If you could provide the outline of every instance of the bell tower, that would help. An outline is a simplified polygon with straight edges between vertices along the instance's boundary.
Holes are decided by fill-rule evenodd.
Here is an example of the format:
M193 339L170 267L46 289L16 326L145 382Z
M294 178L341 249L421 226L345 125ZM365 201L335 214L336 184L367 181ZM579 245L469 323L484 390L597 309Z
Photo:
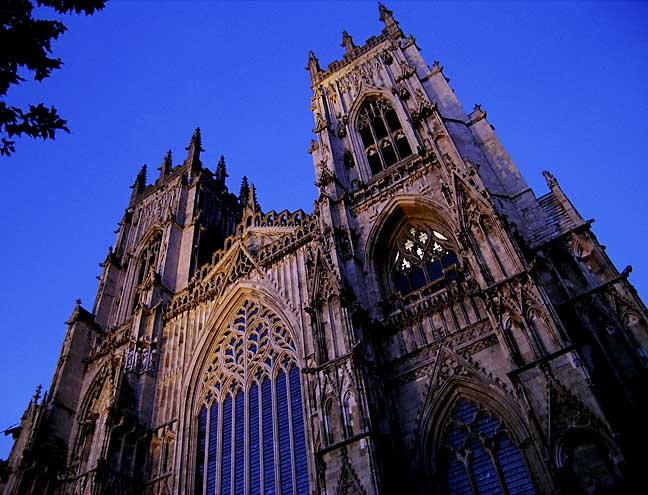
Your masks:
M438 60L427 66L413 36L405 36L390 10L379 3L382 32L358 45L346 30L342 36L343 57L323 69L313 51L309 53L307 68L311 81L315 137L310 144L319 192L315 208L330 239L330 268L342 289L337 311L348 316L349 327L321 324L330 308L318 303L310 308L322 344L315 388L326 389L333 360L353 370L355 389L363 391L351 415L358 417L359 436L337 431L326 402L322 406L325 427L334 430L322 454L320 484L330 490L345 476L376 492L402 490L418 493L424 485L446 490L458 482L483 490L471 464L489 447L494 479L510 493L517 493L512 477L531 490L555 492L567 484L582 486L597 475L600 486L624 487L639 452L630 435L618 443L611 439L623 436L624 422L614 421L620 400L636 413L641 410L639 383L645 383L645 310L623 274L616 270L590 235L588 226L548 172L549 193L537 199L502 146L479 104L468 114L458 101ZM493 437L508 444L516 466L506 464L510 458L475 437L471 455L461 445L447 446L457 423L477 432L479 427L467 419L472 413L501 425ZM582 296L604 313L610 315L610 289L629 303L643 330L624 324L617 310L611 347L601 341L589 309L577 302ZM592 382L592 348L612 374ZM579 289L557 295L558 280L578 279ZM574 242L597 260L593 269L574 253ZM569 462L606 465L599 473L584 473ZM344 426L346 406L343 396L330 401L340 405L338 424ZM573 421L559 418L566 414L577 414ZM614 387L608 376L619 377Z
M147 184L147 165L142 167L133 184L130 201L116 232L116 241L103 262L98 291L92 312L83 309L79 300L68 322L68 331L49 394L39 405L36 400L30 404L28 431L22 433L27 440L23 455L35 462L30 467L11 465L21 476L11 479L19 493L46 493L49 481L45 471L66 472L66 481L92 479L97 491L125 492L144 482L146 462L162 462L155 455L170 457L175 433L172 425L155 426L160 411L153 410L158 384L159 357L164 347L164 312L174 295L186 288L193 273L210 258L213 250L218 249L240 219L242 208L237 197L229 192L225 184L227 175L224 157L220 159L214 172L203 166L200 158L202 150L201 133L197 127L191 138L184 163L173 167L171 152L165 154L154 183ZM161 438L162 449L148 454L152 437ZM58 446L54 456L51 445ZM22 461L10 458L10 464Z

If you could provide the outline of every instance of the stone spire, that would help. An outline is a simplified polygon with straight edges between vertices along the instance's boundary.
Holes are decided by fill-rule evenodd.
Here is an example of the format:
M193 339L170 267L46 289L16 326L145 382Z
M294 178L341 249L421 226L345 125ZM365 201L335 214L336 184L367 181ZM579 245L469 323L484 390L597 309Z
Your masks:
M318 60L313 51L309 51L308 61L306 69L310 72L311 81L315 81L315 77L320 71L321 73L321 68Z
M350 36L346 30L344 30L342 34L342 41L341 46L345 48L346 54L347 55L352 55L356 47L351 36Z
M219 183L224 185L225 181L228 176L226 169L226 167L225 160L223 155L221 155L216 168L215 178Z
M189 164L193 169L197 169L201 166L200 157L200 153L204 151L202 147L201 132L199 127L196 128L191 138L189 145L185 148L188 152L187 158L184 164Z
M165 155L162 162L160 167L157 169L160 170L160 178L162 178L166 176L170 173L172 166L172 154L171 150L168 150Z

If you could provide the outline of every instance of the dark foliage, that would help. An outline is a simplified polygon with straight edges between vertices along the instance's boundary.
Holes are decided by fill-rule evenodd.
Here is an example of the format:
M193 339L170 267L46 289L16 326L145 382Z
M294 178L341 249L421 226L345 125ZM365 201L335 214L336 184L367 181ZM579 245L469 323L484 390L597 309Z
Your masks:
M69 132L66 121L59 116L56 109L42 104L30 105L25 109L7 104L5 98L10 87L26 80L18 72L32 72L35 80L41 81L49 76L53 70L59 69L62 64L61 59L52 57L51 43L67 29L62 22L55 20L34 19L33 14L34 7L48 7L60 14L73 13L90 15L104 7L106 0L1 0L0 8L0 155L9 155L15 151L15 141L10 138L25 135L33 138L54 139L56 131Z

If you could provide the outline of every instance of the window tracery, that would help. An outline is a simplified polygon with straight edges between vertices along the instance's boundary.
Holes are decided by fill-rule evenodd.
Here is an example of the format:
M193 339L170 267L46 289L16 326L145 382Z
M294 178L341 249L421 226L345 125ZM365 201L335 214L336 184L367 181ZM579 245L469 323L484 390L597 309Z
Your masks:
M371 172L374 175L412 154L411 148L395 111L384 98L370 98L364 104L359 113L357 125Z
M157 232L140 254L138 262L137 280L135 285L138 286L144 282L146 276L151 270L156 268L155 266L161 242L161 233Z
M394 290L404 295L430 284L437 283L442 285L457 278L458 259L455 253L447 247L449 243L449 239L435 230L421 226L407 225L396 240L391 259L391 274Z
M532 495L536 493L520 449L513 443L505 426L499 418L470 401L462 399L455 404L449 421L445 429L442 443L446 487L450 495Z
M294 342L278 316L268 308L256 302L246 301L232 319L212 354L202 379L202 404L198 413L198 431L195 494L205 494L307 494L309 489L300 379Z

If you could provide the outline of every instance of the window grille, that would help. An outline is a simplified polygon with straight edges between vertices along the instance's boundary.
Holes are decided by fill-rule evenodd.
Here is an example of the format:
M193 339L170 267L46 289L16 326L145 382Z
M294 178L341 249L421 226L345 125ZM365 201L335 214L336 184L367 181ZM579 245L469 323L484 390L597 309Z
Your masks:
M294 343L277 316L270 310L257 303L247 301L236 315L216 346L203 377L203 401L196 418L198 435L195 481L195 493L202 495L247 495L276 494L305 495L309 493L309 487L300 377L296 363Z
M451 418L445 430L442 445L447 490L452 495L532 495L536 493L520 449L512 442L503 423L489 412L466 400L460 400L454 407Z
M384 98L371 98L366 101L359 113L357 125L371 171L374 175L412 154L411 148L404 133L400 122L394 110Z

